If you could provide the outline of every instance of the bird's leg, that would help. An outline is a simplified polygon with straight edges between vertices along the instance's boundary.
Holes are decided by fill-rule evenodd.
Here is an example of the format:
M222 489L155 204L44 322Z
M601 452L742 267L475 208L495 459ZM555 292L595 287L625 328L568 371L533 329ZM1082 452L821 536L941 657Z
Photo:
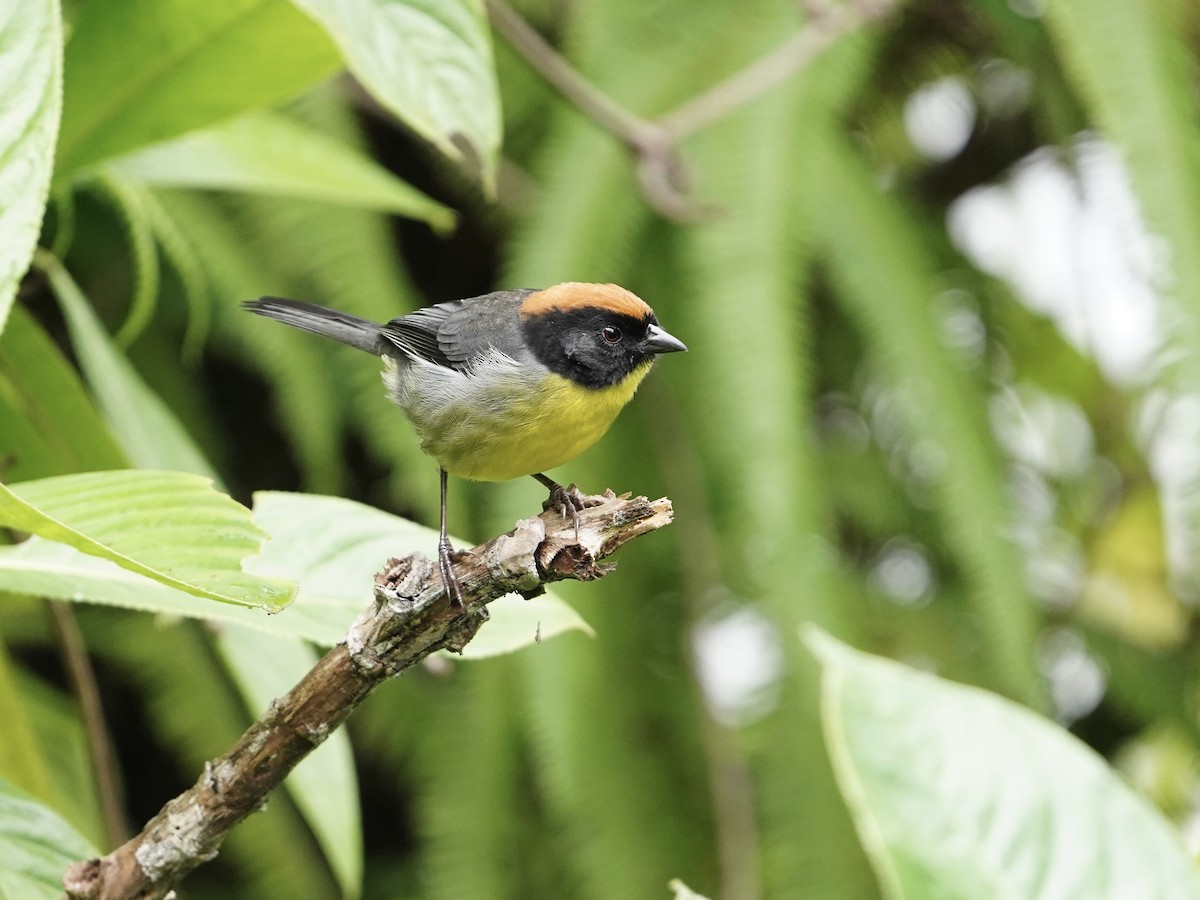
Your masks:
M568 519L568 510L574 525L576 542L578 541L580 525L579 512L586 508L599 505L605 501L604 497L583 494L574 483L565 488L542 473L536 473L531 476L549 489L550 495L543 505L543 509L556 509L564 519Z
M441 575L452 607L462 610L465 606L460 585L452 566L452 556L454 550L449 540L447 530L447 473L444 469L440 469L440 485L441 489L440 512L440 535L438 547L438 558Z

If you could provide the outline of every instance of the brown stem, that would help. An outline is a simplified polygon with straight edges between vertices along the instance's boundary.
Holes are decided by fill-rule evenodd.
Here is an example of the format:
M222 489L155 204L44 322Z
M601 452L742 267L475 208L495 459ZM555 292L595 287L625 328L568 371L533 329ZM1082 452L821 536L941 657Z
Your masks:
M128 826L124 816L117 762L105 719L102 702L95 675L78 622L69 604L61 601L49 601L48 605L55 630L58 636L64 662L73 691L77 699L87 738L89 756L98 791L106 838L109 846L114 846L127 838Z
M882 8L892 5L889 0L869 8L859 3L832 5L803 29L766 54L733 75L659 117L659 123L677 142L720 121L800 72L822 52L847 33L864 24Z
M522 57L536 71L553 87L596 122L636 152L640 152L642 145L652 139L651 134L656 129L653 124L631 112L588 81L504 0L486 0L485 4L490 19L495 27Z
M638 156L638 178L645 200L664 217L681 222L704 217L712 211L687 198L687 167L677 147L686 138L722 120L802 70L825 49L851 31L885 15L899 0L849 0L841 4L821 5L806 27L769 53L723 81L655 119L648 119L631 112L586 79L504 0L484 0L492 24L534 70L597 124L606 129Z
M226 755L207 764L195 786L167 803L138 835L105 857L75 863L64 873L64 887L72 900L122 900L162 898L190 871L215 856L228 831L264 804L267 795L383 681L398 675L437 649L460 651L487 619L486 604L508 593L537 594L544 584L563 579L590 580L606 575L613 567L599 562L631 539L669 524L673 515L670 500L616 497L608 492L601 504L580 511L578 538L573 521L564 521L555 510L520 522L514 530L462 554L455 567L466 603L465 613L452 612L436 568L420 553L390 562L376 578L375 602L360 615L347 634L291 691L274 702Z

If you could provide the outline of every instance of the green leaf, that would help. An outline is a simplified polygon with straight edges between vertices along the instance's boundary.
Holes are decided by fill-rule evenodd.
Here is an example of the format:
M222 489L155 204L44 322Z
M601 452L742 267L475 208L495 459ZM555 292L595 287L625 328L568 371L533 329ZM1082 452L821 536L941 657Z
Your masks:
M229 497L214 490L209 478L183 473L143 471L116 471L62 476L0 487L0 524L70 546L197 597L278 611L288 603L294 593L294 585L283 578L261 578L243 571L242 560L259 550L264 534L251 523L249 511Z
M87 301L63 266L50 254L39 254L39 263L46 272L52 289L59 300L79 361L104 415L129 459L137 466L198 473L215 477L209 463L198 450L171 411L145 384L129 362L115 347Z
M491 603L488 608L491 617L488 624L463 650L461 656L466 659L481 659L512 652L526 646L572 630L582 631L592 638L596 633L571 606L555 597L544 603L541 597L531 601L516 595L509 595Z
M0 743L0 777L45 801L50 801L49 779L42 749L26 712L26 699L19 689L15 670L4 643L0 640L0 719L4 724L4 738Z
M51 808L63 815L84 837L98 845L104 845L107 840L92 761L89 751L89 738L82 720L76 698L23 670L17 670L16 674L28 720L43 756L43 762L49 774ZM44 617L44 605L38 600L37 611Z
M372 599L373 576L389 557L415 550L433 552L438 532L364 505L338 498L262 491L255 496L254 524L272 535L258 556L245 560L246 571L259 577L299 579L300 588L285 614L266 617L249 609L214 604L60 544L32 539L14 547L0 547L0 590L241 624L270 634L304 638L329 647L341 639L354 619ZM573 628L590 633L591 629L561 598L549 593L530 601L494 602L492 618L472 642L474 659L509 652L536 641L539 621L542 639Z
M363 869L362 836L358 786L349 737L345 729L337 729L290 773L284 784L313 832L328 860L345 898L355 898L361 894ZM253 716L261 714L273 700L290 690L318 662L318 655L300 640L269 636L246 628L234 627L219 630L217 637L217 646Z
M212 316L212 299L208 279L185 231L163 206L160 197L147 186L128 180L123 187L126 192L137 195L138 206L148 217L158 247L178 277L188 313L186 329L180 347L180 358L186 364L197 362L208 335Z
M135 341L150 323L157 305L160 283L160 272L158 250L152 225L152 214L143 201L145 193L119 177L107 173L97 181L101 192L112 205L124 224L133 265L134 282L133 293L125 320L118 330L115 342L126 348Z
M668 887L673 893L673 900L707 900L709 899L691 889L680 879L676 878L668 882Z
M5 85L3 102L0 106L0 132L5 136L0 145L0 332L4 327L20 280L28 268L38 238L53 170L55 142L60 120L62 81L62 36L59 3L55 0L27 0L8 5L0 18L0 84Z
M110 165L118 174L154 185L240 191L321 200L420 219L441 231L449 230L455 222L454 213L401 180L363 154L281 114L260 109L232 120L116 159Z
M960 686L851 649L813 628L805 638L822 665L823 725L840 786L888 898L970 898L1085 897L1094 900L1146 897L1191 899L1200 896L1200 880L1178 837L1163 816L1113 772L1096 753L1062 729L1007 700L973 687Z
M12 460L5 477L17 482L61 473L121 468L126 461L74 370L51 339L20 305L14 307L6 330L0 337L0 423L0 457Z
M161 219L160 240L178 240L180 263L190 257L202 274L202 295L211 302L212 346L249 369L259 369L276 384L275 417L286 436L302 475L305 490L338 494L345 480L344 442L346 395L343 382L329 362L339 348L325 346L326 342L298 341L285 329L247 327L245 315L236 302L265 292L291 294L311 289L297 265L307 267L313 256L290 244L283 260L269 256L260 218L243 215L242 208L266 203L311 206L290 201L246 197L234 205L234 216L221 198L182 191L150 192ZM326 206L320 216L306 216L306 221L323 234L328 231L329 220L354 211ZM367 366L375 377L375 387L378 395L377 367ZM379 320L390 318L394 313L385 313ZM330 305L343 309L333 298Z
M480 169L485 186L493 186L501 138L501 122L499 96L492 65L490 34L482 3L475 0L372 0L356 3L339 0L293 0L322 24L342 51L349 68L380 103L445 154Z
M341 61L322 31L285 0L108 0L82 5L67 48L62 131L59 143L58 176L73 175L89 164L291 97L336 71Z
M0 589L14 594L93 603L146 612L243 625L274 634L332 642L348 628L351 619L338 620L336 613L326 611L323 619L319 614L263 616L260 611L248 607L213 603L209 600L175 589L126 569L106 559L89 555L59 542L33 538L15 546L0 547ZM289 609L297 608L294 600Z
M62 873L73 862L97 856L95 849L56 814L4 781L0 779L0 899L11 900L56 900L62 896Z
M249 570L265 576L297 577L300 582L298 599L288 614L311 619L313 640L328 645L341 639L352 620L364 608L372 595L373 576L388 558L415 550L434 552L438 538L437 531L364 505L339 498L282 492L256 492L254 506L255 522L273 536L260 556L248 562ZM513 651L536 641L538 620L544 622L542 637L572 629L591 631L585 622L560 598L549 592L533 600L491 604L492 619L471 642L471 657L480 658ZM459 547L470 543L455 539Z
M305 632L316 642L328 646L341 639L349 625L371 600L374 574L382 569L386 559L416 550L434 552L438 538L435 531L368 506L341 498L273 491L254 493L255 522L272 536L261 555L250 563L250 570L264 576L278 576L287 571L300 582L298 601L289 611L289 618L305 619Z

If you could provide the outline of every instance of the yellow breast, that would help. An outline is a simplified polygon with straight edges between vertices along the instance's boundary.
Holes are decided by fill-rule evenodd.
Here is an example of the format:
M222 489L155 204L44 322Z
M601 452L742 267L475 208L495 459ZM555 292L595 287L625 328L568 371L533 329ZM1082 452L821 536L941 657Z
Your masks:
M505 405L502 414L491 416L462 416L454 428L423 442L427 450L450 474L474 480L493 481L507 480L552 469L576 457L602 437L620 411L630 400L650 368L647 364L616 385L599 389L585 388L566 378L553 374L544 375L536 389Z

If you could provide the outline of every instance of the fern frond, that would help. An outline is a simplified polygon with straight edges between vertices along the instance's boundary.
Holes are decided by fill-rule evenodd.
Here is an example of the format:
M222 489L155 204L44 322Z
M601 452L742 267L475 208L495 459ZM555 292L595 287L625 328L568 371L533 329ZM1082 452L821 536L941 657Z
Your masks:
M843 634L853 634L831 547L833 524L819 473L810 425L814 373L811 357L814 340L806 298L812 224L799 222L792 200L802 169L813 162L807 146L814 132L834 127L828 106L849 96L853 73L864 70L861 50L851 46L842 52L842 79L827 86L811 72L804 82L780 88L694 141L694 159L706 176L705 197L723 207L723 216L684 235L685 311L693 313L698 345L721 349L705 355L704 392L693 392L690 414L705 461L722 547L736 548L722 560L722 569L776 626L784 656L777 709L759 728L759 751L752 755L760 806L764 883L772 897L868 897L875 889L832 777L821 740L815 667L794 638L802 621L819 621Z
M1159 284L1172 309L1166 329L1176 363L1163 373L1163 381L1173 392L1192 396L1200 387L1200 253L1200 129L1195 91L1196 63L1180 27L1187 19L1182 8L1168 4L1125 3L1120 0L1064 0L1047 7L1047 24L1072 82L1106 137L1120 149L1149 230L1169 247ZM1177 573L1193 584L1200 580L1197 552L1200 547L1200 454L1194 451L1200 429L1191 415L1179 416L1180 444L1194 448L1191 453L1178 453L1163 486L1175 548L1171 562Z
M117 331L114 340L118 347L127 348L144 331L153 316L159 293L160 277L158 254L149 214L140 201L141 195L136 184L112 172L104 172L94 182L100 193L114 208L126 231L133 264L134 288L125 319Z
M139 204L146 213L163 253L174 269L182 287L184 299L188 309L187 323L180 349L180 354L185 363L194 363L198 358L207 338L211 324L212 310L211 290L197 254L190 243L182 225L169 214L152 189L130 183L129 189L136 191Z
M983 415L987 395L968 381L948 347L942 343L932 301L937 292L933 271L922 246L914 239L908 213L878 190L850 144L827 133L813 144L818 163L807 187L807 208L827 252L840 299L861 325L893 384L902 388L909 400L902 410L912 442L923 442L936 469L934 477L948 543L956 550L973 585L973 598L992 654L993 684L1033 705L1041 706L1043 692L1030 655L1036 628L1035 612L1023 580L1021 561L1009 539L1008 526L1012 514L1005 495L1002 468Z
M336 493L344 477L340 437L345 432L337 381L329 376L330 347L287 329L261 327L240 309L240 301L267 293L288 293L297 287L288 274L272 268L253 238L238 230L235 219L216 200L188 192L156 191L157 201L178 230L185 231L190 251L200 262L214 294L212 326L215 350L233 355L270 378L281 410L278 424L289 437L309 489Z

